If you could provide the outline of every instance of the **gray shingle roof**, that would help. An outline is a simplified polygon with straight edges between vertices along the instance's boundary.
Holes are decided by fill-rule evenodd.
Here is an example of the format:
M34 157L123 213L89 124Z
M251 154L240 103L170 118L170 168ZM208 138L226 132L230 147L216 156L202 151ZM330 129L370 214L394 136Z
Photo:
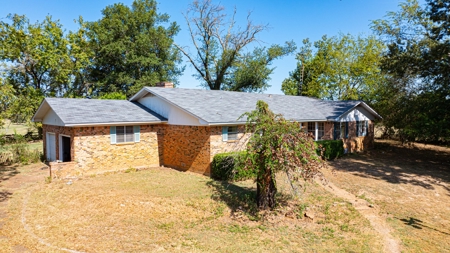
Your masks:
M359 101L325 101L308 97L279 95L272 95L256 93L249 93L209 90L192 89L145 87L145 90L161 98L162 98L210 124L241 122L245 122L245 118L237 120L243 113L251 111L255 109L257 100L262 100L268 103L269 107L274 113L281 114L287 119L297 121L323 121L336 118L362 102Z
M45 100L56 114L58 115L65 125L86 124L118 123L137 122L147 122L151 123L156 122L166 121L168 120L157 114L136 102L132 102L125 100L108 100L86 99L60 98L46 98Z

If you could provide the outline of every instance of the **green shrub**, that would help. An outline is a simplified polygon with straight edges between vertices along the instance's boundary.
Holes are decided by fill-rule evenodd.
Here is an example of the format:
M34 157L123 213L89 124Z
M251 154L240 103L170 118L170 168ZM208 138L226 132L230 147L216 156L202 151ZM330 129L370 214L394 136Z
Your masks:
M256 172L251 170L247 170L243 168L243 161L248 154L244 151L240 152L221 153L214 156L211 166L211 177L214 179L219 180L236 181L240 181L256 177Z
M14 143L16 144L5 145L0 152L0 164L7 165L17 163L26 164L39 162L41 159L41 153L37 149L31 150L26 143Z
M338 158L344 155L343 141L341 140L324 140L320 141L317 141L316 144L319 147L321 144L323 152L322 157L323 158L329 160ZM320 156L320 151L318 148L317 152Z

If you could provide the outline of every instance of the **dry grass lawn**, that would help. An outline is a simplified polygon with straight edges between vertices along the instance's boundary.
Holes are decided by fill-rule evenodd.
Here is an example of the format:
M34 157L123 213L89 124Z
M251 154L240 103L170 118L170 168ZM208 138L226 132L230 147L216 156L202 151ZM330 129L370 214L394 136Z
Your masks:
M355 196L373 203L379 211L379 215L385 218L393 229L393 235L401 240L401 246L404 252L450 252L450 148L418 144L408 147L393 141L377 141L375 149L367 153L350 155L344 158L336 160L330 163L335 171L325 170L326 177L338 186L354 194Z
M364 218L347 202L333 196L318 185L309 185L298 201L280 194L280 200L283 204L275 213L265 214L256 214L253 200L255 192L254 183L250 181L233 184L216 182L204 176L162 168L155 168L146 170L95 176L71 182L57 181L47 184L42 176L38 183L30 184L16 190L8 200L9 204L0 229L0 248L5 252L23 251L38 252L62 252L70 250L82 252L303 252L380 252L382 248L379 237ZM22 168L16 168L19 173L13 177L26 176ZM2 187L6 187L11 178L2 182ZM312 219L304 217L306 211ZM281 182L278 187L286 189Z
M27 133L29 129L25 124L21 124L11 123L9 120L5 120L4 123L3 127L0 127L0 135L5 134L15 134L15 133L23 135Z

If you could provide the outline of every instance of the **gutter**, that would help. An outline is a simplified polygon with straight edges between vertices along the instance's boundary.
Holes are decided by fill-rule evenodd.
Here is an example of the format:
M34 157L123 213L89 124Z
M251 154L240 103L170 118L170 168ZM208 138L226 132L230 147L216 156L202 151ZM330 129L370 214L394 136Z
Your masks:
M97 126L113 126L140 125L146 125L165 124L168 122L166 121L161 121L159 122L122 122L104 123L90 123L72 124L64 124L65 127L78 127Z

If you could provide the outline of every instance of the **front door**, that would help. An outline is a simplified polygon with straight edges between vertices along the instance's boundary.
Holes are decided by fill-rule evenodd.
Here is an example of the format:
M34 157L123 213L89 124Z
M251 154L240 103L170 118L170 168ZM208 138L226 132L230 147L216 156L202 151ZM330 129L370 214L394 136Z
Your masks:
M67 162L71 161L71 152L70 137L64 136L62 136L62 160L63 162Z
M47 147L46 153L47 155L47 161L51 162L56 160L56 141L55 134L53 133L47 133L46 145Z

